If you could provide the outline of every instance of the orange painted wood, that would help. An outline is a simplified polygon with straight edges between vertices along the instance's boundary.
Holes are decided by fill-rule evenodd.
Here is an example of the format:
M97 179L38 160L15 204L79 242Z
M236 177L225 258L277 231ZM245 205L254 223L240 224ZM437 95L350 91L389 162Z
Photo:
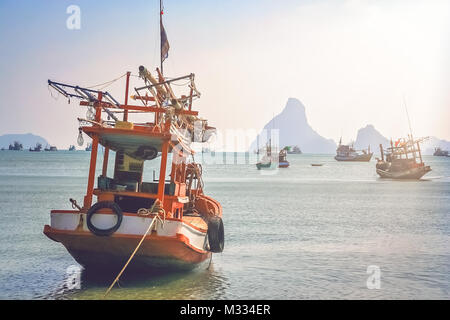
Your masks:
M84 199L84 208L86 209L92 206L92 200L94 185L96 162L98 150L98 143L99 139L97 135L92 137L92 144L90 164L87 189L86 195ZM101 121L101 109L96 107L96 112L95 119L96 123ZM98 95L98 100L101 101L102 99L102 94L100 91Z

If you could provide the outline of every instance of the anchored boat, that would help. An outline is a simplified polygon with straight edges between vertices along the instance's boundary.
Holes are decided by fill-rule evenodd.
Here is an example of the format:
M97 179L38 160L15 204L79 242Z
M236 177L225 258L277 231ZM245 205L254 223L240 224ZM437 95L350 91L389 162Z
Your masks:
M292 147L291 146L285 147L288 148L287 151L288 154L302 154L302 152L300 148L297 145Z
M55 146L48 146L43 150L46 151L57 151L57 147Z
M37 145L33 148L31 148L30 146L29 151L34 152L40 152L42 148L42 144L38 143L35 144Z
M174 96L170 84L175 80L166 80L159 71L159 81L155 80L145 68L141 68L141 77L148 83L136 92L148 91L154 95L147 98L141 94L140 102L145 102L143 106L127 104L128 85L126 89L125 104L112 103L104 99L109 93L49 81L50 86L72 98L79 93L68 93L69 88L86 94L79 105L95 108L95 120L81 119L81 130L93 139L87 190L82 207L71 201L76 210L51 210L51 225L45 225L44 232L51 239L62 243L73 257L83 266L89 268L106 268L122 266L154 218L158 219L130 266L142 269L153 267L191 268L208 258L212 252L222 252L224 244L224 236L221 204L203 193L202 165L187 160L194 154L189 147L192 135L200 137L201 141L206 140L213 128L207 126L204 120L199 120L197 111L191 109L193 98L199 95L195 88L193 73L183 78L189 80L192 93L181 98ZM143 181L144 162L160 158L159 180ZM128 121L128 112L133 110L154 115L154 121L139 124ZM97 187L94 186L97 152L99 144L105 147L102 173L97 179ZM102 119L102 114L112 110L123 113L123 119L111 121ZM110 150L115 151L114 176L107 177L108 157ZM166 181L168 153L172 152L170 179ZM92 206L93 195L97 197L97 202ZM151 106L147 105L147 100L156 102ZM168 106L163 106L164 101L169 101ZM127 72L127 83L131 73Z
M394 144L391 139L391 147L385 152L382 145L380 144L381 159L377 159L376 170L377 174L382 178L401 179L419 179L431 170L430 166L426 166L423 161L420 146L420 144L425 138L414 140L410 134L407 139L399 139Z
M442 156L447 157L449 156L449 152L445 150L443 150L439 147L436 147L434 152L433 155L436 156Z
M168 79L164 77L162 71L163 53L161 53L161 69L157 68L155 76L143 66L139 66L139 76L145 83L131 97L141 105L128 104L130 71L126 73L125 97L123 104L119 103L110 93L48 80L49 86L68 98L80 99L80 105L88 108L93 117L88 119L80 119L80 131L92 138L92 146L86 194L82 206L70 198L74 210L51 210L51 224L44 227L44 234L63 245L79 264L89 269L118 269L129 264L128 268L145 271L157 268L170 269L190 269L209 258L212 253L221 252L224 247L224 228L222 220L222 208L219 202L206 195L203 190L202 166L194 161L194 152L190 147L191 142L206 142L216 129L207 125L207 121L198 117L198 112L192 109L193 101L201 96L194 83L194 74ZM149 161L158 161L159 178L143 182L144 165ZM102 170L95 187L96 162L99 145L104 147ZM181 81L187 88L187 92L179 97L175 95L171 85ZM108 158L111 151L115 151L114 176L107 176ZM148 115L146 122L137 123L130 120L129 113Z
M273 151L272 149L271 140L269 140L269 141L263 149L264 154L259 162L255 163L258 170L263 169L270 168L274 167L285 168L289 167L289 163L287 160L287 156L286 149L282 149L279 153Z
M290 163L289 162L287 159L287 151L286 149L282 149L279 153L279 168L285 168L289 167Z
M342 143L342 137L339 142L339 145L336 151L337 153L335 157L335 160L340 161L351 161L366 162L370 161L371 157L372 157L373 153L370 152L370 145L367 150L356 150L352 147L354 146L344 145Z

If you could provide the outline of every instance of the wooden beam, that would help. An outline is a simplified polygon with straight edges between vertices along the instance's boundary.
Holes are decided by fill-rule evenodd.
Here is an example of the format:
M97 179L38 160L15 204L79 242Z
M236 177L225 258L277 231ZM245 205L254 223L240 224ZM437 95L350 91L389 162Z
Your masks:
M109 156L109 148L107 147L105 147L104 151L104 155L102 171L102 174L105 178L107 175L108 160Z
M131 73L132 72L127 72L126 83L125 95L125 99L124 101L125 105L128 105L128 99L129 85L129 81ZM125 110L124 113L123 117L123 121L128 121L128 110Z
M92 137L92 146L90 164L87 189L86 195L84 199L84 209L87 210L91 207L93 194L95 176L96 164L98 149L99 139L97 134ZM96 107L96 113L95 118L96 122L101 122L101 107ZM102 93L99 91L98 96L99 103L101 103L102 97Z
M160 174L158 186L158 198L161 202L162 207L163 206L165 187L165 179L167 163L168 149L169 145L169 141L166 141L163 143L161 155Z
M168 109L164 108L160 108L155 106L144 107L146 106L125 105L121 105L117 107L114 108L114 107L106 103L104 103L103 107L108 107L114 109L121 108L119 109L130 110L148 112L155 112L166 113ZM182 110L180 110L176 112L180 113L178 114L194 115L198 115L198 111ZM80 104L82 106L89 106L89 102L83 101L81 101Z

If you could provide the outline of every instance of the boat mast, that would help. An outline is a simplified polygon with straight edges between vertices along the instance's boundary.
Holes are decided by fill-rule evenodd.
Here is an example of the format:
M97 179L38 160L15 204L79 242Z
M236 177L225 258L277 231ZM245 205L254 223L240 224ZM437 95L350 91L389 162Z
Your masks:
M409 127L410 131L410 135L412 141L413 139L413 137L411 124L409 115L406 103L405 96L403 96L403 97L404 106L406 111Z
M163 39L162 38L163 26L162 22L163 8L162 0L160 0L160 68L162 76L163 74L163 58L162 54L163 42L162 44Z
M418 160L417 159L416 149L413 137L411 124L409 115L407 107L406 102L405 96L403 94L403 101L405 108L407 116L410 132L410 141L412 149L412 152L414 157L414 161ZM421 153L419 150L419 155L420 163L422 163L422 160ZM406 146L406 150L405 154L407 158L407 149L408 147ZM419 143L417 141L417 146L419 146ZM417 147L419 148L421 147Z

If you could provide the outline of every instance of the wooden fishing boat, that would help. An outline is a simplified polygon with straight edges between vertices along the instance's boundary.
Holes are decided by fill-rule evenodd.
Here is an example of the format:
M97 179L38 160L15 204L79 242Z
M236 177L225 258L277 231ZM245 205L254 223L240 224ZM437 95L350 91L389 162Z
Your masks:
M297 145L292 147L289 146L287 150L287 153L290 154L302 154L302 152L300 148Z
M279 159L278 164L279 168L285 168L289 167L290 164L288 160L287 159L287 151L286 149L282 149L279 153Z
M439 147L436 147L434 152L433 155L436 156L442 156L447 157L449 156L449 152L445 150L443 150Z
M336 151L336 153L335 160L340 161L347 161L366 162L370 161L373 154L373 151L371 154L370 149L370 145L367 150L356 150L352 147L354 146L344 145L342 143L342 137L339 142L339 145Z
M57 151L57 147L55 146L48 146L43 150L46 151L54 151L52 152Z
M51 224L44 227L44 234L53 240L61 243L79 264L86 268L102 270L111 269L115 270L128 265L127 259L132 259L128 268L143 271L158 269L191 269L210 257L212 253L222 252L224 245L224 228L222 220L222 208L219 202L206 195L203 190L202 167L193 160L194 152L190 147L191 142L206 142L216 129L207 125L207 121L199 118L197 111L192 110L193 100L201 96L194 83L194 74L168 79L163 76L161 58L161 68L156 68L156 78L143 66L139 67L139 76L144 82L143 86L135 89L136 95L130 96L141 105L128 104L130 71L126 73L125 97L123 105L114 99L110 93L52 81L48 81L50 87L67 97L80 99L80 105L92 109L95 115L93 119L80 119L80 131L92 138L92 148L86 194L82 206L70 198L73 210L51 210ZM144 163L149 161L158 161L159 178L143 182ZM95 186L96 163L99 145L104 147L102 171ZM170 86L180 81L187 82L188 90L185 95L176 96ZM138 123L130 121L131 112L149 115L148 122ZM115 152L114 175L107 176L108 158L111 151ZM120 120L117 116L124 115ZM94 196L97 201L93 204Z
M256 163L256 166L258 170L265 169L275 168L279 165L278 158L273 153L271 140L269 138L269 140L266 144L266 145L262 150L261 152L265 152L264 153L261 159L261 160Z
M38 143L35 144L37 145L33 148L31 148L30 146L29 151L34 152L40 152L42 148L42 144Z
M23 145L20 142L16 141L14 141L13 144L9 144L9 150L20 151L24 150L23 149ZM30 150L31 152L31 147Z
M377 159L376 170L377 174L382 178L399 179L420 179L427 173L431 171L430 166L426 166L423 161L419 143L425 138L414 140L410 134L407 139L400 139L395 142L395 146L391 139L391 147L384 151L382 145L380 144L381 159Z

